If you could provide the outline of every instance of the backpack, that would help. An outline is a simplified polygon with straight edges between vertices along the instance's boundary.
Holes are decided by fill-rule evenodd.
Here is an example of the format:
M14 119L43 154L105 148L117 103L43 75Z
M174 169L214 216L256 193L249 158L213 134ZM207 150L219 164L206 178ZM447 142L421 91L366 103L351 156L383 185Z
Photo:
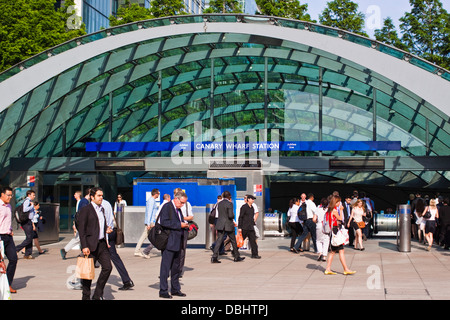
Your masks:
M297 213L299 220L303 221L307 220L307 214L306 209L307 207L306 202L305 200L300 206Z
M211 211L208 217L208 220L209 224L213 224L215 223L216 213L217 203Z
M24 212L23 209L23 203L15 207L15 218L18 223L23 224L29 220L29 216L28 212Z

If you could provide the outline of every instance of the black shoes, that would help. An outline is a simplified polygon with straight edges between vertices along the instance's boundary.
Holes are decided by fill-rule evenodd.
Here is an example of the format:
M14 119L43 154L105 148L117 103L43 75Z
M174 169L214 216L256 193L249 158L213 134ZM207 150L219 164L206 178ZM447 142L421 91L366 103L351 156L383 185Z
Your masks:
M172 293L172 295L171 295L167 293L160 293L159 296L161 298L171 299L174 297L172 296L186 297L186 294L181 292L182 291L177 291L179 292Z
M211 263L221 263L221 261L220 261L216 258L211 258Z
M123 287L122 287L117 290L123 290L123 291L131 289L133 286L134 288L134 284L133 281L129 281L129 282L124 283Z
M261 256L257 255L252 255L251 258L254 259L261 259Z
M181 292L182 291L177 291L179 292L172 293L172 296L186 297L186 294Z
M246 258L244 257L238 257L236 258L235 256L234 261L235 262L239 262L244 260Z

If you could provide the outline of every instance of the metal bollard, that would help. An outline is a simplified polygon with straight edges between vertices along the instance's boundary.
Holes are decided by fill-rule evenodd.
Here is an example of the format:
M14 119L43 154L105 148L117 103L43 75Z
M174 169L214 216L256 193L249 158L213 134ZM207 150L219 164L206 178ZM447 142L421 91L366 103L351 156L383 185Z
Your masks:
M205 249L209 250L211 245L215 242L215 228L210 226L209 221L208 222L209 215L214 206L214 204L206 204L206 208L205 212L206 216L205 233Z
M397 218L398 223L397 234L397 245L400 252L411 252L411 205L399 205L397 212L398 213Z

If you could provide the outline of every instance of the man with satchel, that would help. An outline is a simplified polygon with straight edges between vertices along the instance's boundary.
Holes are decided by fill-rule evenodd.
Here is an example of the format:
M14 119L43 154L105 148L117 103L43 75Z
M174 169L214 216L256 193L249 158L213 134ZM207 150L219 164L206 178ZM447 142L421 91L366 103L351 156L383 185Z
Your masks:
M184 229L188 227L188 223L184 222L183 216L180 208L187 202L187 194L181 190L175 193L173 200L166 203L162 208L159 215L159 224L165 229L170 230L166 246L164 250L162 250L162 256L160 270L160 286L159 297L166 298L172 298L172 296L178 296L183 297L187 294L182 293L179 281L180 271L180 255L182 248L184 233ZM168 282L169 272L170 270L171 286L171 296L168 291Z
M93 255L94 261L99 261L101 267L101 271L97 281L96 288L91 300L102 300L104 288L112 270L111 259L107 241L107 234L112 233L112 228L106 224L113 219L110 217L106 217L104 208L102 207L103 195L103 191L100 187L91 188L90 195L91 203L80 209L77 221L77 226L79 234L82 251L85 256ZM90 300L91 286L92 280L81 279L82 289L82 300Z

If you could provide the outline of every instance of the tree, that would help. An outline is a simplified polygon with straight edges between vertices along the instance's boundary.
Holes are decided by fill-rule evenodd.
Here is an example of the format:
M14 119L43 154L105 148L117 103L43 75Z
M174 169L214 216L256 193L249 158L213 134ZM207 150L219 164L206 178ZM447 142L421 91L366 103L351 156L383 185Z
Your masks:
M449 52L450 26L449 22L450 20L449 15L439 0L410 0L411 12L406 12L404 16L400 18L400 28L403 34L402 41L407 47L409 51L429 61L448 68L450 59Z
M167 16L182 15L187 14L184 10L185 7L184 0L153 0L151 3L150 11L152 15L156 18L158 18Z
M295 19L305 21L316 22L312 20L309 14L307 14L308 4L302 4L297 0L281 1L283 0L256 0L256 3L262 15L273 16L285 18Z
M337 28L358 34L365 36L368 36L366 32L364 32L365 18L365 14L358 12L358 4L352 1L348 0L334 0L327 3L327 6L319 17L320 24Z
M206 13L243 13L243 9L238 0L210 0L209 3L209 7L202 12Z
M154 18L150 10L147 8L139 6L139 4L135 3L131 4L129 0L127 0L124 6L118 8L116 16L112 15L109 17L110 25L111 27L129 23L137 21L146 20Z
M76 22L82 20L75 15L73 8L74 4L74 0L66 0L64 6L55 11L55 4L56 0L52 1L46 0L0 0L0 72L22 61L50 48L74 38L86 34L84 24Z
M374 35L376 39L377 40L393 46L403 50L408 50L407 46L403 43L401 39L398 35L397 31L392 19L389 17L384 20L383 28L375 30Z

